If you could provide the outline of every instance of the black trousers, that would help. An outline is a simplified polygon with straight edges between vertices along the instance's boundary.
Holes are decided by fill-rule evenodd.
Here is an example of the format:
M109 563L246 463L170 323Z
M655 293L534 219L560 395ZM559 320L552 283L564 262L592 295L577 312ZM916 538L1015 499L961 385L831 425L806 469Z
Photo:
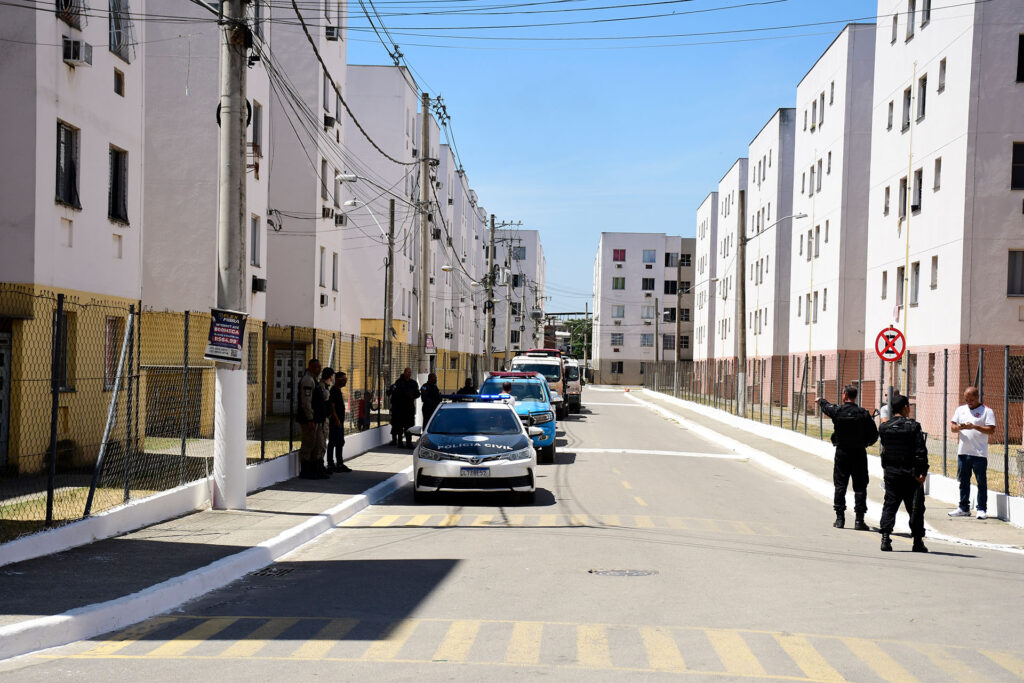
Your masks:
M867 457L865 451L855 452L848 452L837 447L835 457L833 475L833 481L835 489L834 498L834 511L843 513L846 509L846 498L847 488L851 478L855 497L855 512L859 514L865 513L867 509L866 503L868 480Z
M925 534L924 524L925 498L922 484L909 474L901 474L891 473L887 471L884 476L885 494L882 511L880 529L882 533L891 533L894 527L896 514L901 504L905 506L910 518L910 527L913 538L923 538Z

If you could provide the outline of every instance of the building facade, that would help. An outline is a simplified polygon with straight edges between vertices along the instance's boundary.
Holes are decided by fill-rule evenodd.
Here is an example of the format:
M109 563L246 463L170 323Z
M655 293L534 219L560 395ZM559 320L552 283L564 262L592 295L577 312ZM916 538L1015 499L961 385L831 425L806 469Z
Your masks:
M748 174L748 158L739 158L730 168L720 181L718 187L718 207L717 238L715 249L716 296L715 315L712 333L715 337L715 362L710 371L712 383L721 387L733 387L737 361L736 331L737 319L737 279L740 275L738 268L737 254L745 217Z
M494 353L504 361L506 348L511 355L532 348L541 348L544 341L545 289L546 262L539 231L514 228L497 230L495 245L495 262L497 270L505 272L499 275L499 284L495 290L495 302Z
M696 214L695 261L695 279L693 290L695 315L694 328L694 372L698 388L703 386L709 376L708 368L715 356L716 348L715 344L716 338L713 332L715 328L717 279L716 271L717 259L718 192L714 191L707 196L698 208Z

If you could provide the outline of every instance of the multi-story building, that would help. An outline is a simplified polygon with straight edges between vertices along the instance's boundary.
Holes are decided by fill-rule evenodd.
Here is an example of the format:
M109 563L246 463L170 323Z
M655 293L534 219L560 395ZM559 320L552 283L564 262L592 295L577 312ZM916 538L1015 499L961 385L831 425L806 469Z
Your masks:
M692 318L693 302L693 253L696 245L694 240L657 233L604 232L601 236L594 265L594 312L592 342L595 382L615 384L637 384L643 382L645 373L657 361L674 359L678 348L683 345L677 337L676 321L683 316ZM691 326L687 332L692 338ZM688 337L685 346L691 346Z
M778 386L779 396L783 396L781 380L783 376L781 359L789 352L790 279L792 228L792 200L794 165L795 109L779 108L749 144L745 237L745 272L738 275L745 278L745 320L737 321L746 327L746 381L749 388L747 396L755 400L766 401Z
M696 214L695 261L695 281L693 285L693 291L695 315L694 326L694 374L700 388L704 387L708 378L708 369L715 356L715 340L716 292L717 278L716 273L717 257L718 194L715 190L707 196L698 208Z
M949 351L949 396L958 397L965 385L984 381L985 400L994 403L1002 399L1002 363L987 360L1001 358L1008 343L1011 356L1020 356L1024 327L1024 236L1021 232L1021 203L1024 196L1024 78L1024 14L1018 2L991 2L952 7L952 2L915 2L911 0L879 0L875 48L866 285L865 326L867 353L874 355L873 344L879 331L893 324L905 333L908 351L893 383L912 397L941 388L945 353ZM919 416L928 431L940 428L941 415ZM981 377L978 371L982 349L992 376ZM866 377L881 376L877 364L866 369Z
M509 354L541 346L544 339L545 285L546 262L539 231L520 229L504 229L496 231L495 252L496 269L503 269L508 277L502 276L501 284L495 288L495 318L494 339L495 355L503 359L507 347ZM506 328L506 318L510 322Z
M846 26L797 85L798 110L795 149L795 172L791 188L794 213L806 216L794 222L789 251L792 261L790 281L789 344L790 359L784 379L796 382L812 400L817 395L820 378L825 396L835 402L837 377L841 385L858 380L859 354L864 347L864 277L867 255L868 197L871 144L872 101L870 95L874 76L875 24L851 24Z
M717 279L715 291L718 298L714 309L715 315L712 333L715 337L715 361L710 380L720 387L729 387L730 397L734 388L735 366L738 355L736 344L737 285L738 271L737 254L740 236L744 220L748 175L748 158L739 158L720 181L718 187L718 214L714 273Z
M64 295L61 370L57 428L57 440L74 444L73 466L95 462L105 421L76 419L70 416L105 415L117 357L131 304L137 307L142 291L145 54L146 23L135 21L147 11L146 3L111 1L99 20L78 0L66 0L50 8L0 7L0 83L5 94L0 100L0 152L5 160L0 171L0 236L0 378L0 466L25 474L41 471L50 439L49 418L49 382L31 379L49 379L49 357L57 295Z

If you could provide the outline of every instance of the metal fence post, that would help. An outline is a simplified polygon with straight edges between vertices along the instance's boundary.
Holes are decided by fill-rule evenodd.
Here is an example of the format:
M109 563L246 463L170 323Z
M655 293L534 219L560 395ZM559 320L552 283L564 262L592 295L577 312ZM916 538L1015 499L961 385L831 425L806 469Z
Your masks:
M264 320L261 327L260 386L260 459L265 461L266 451L266 439L265 435L266 419L267 367L266 363L267 359L267 337L268 323Z
M363 407L360 413L365 413L358 416L363 420L357 420L357 431L362 431L363 424L367 423L365 418L368 417L368 405L367 400L369 388L368 384L370 371L369 354L368 343L370 339L363 337L364 347L363 387L361 397ZM349 412L352 413L351 409Z
M949 421L948 418L948 369L949 351L947 347L944 351L943 382L943 476L947 476L947 456L948 428Z
M805 354L805 358L803 372L803 376L801 384L800 409L803 415L804 433L807 436L808 426L806 408L806 400L808 388L808 383L809 379L808 375L809 361L809 354Z
M288 362L289 387L290 395L289 426L289 454L294 450L294 428L295 412L296 390L294 373L295 331L294 324L290 328L290 352Z
M864 397L863 390L863 351L858 353L858 374L857 381L858 395L857 406L862 406Z
M187 437L187 422L186 418L187 408L189 360L189 332L190 314L188 310L184 311L183 329L183 343L181 395L179 411L180 446L179 475L179 485L184 484L185 478L186 449Z
M984 403L984 347L979 347L978 383L979 399Z
M124 463L124 482L123 501L128 502L130 498L132 450L133 397L133 375L135 368L135 345L133 341L128 348L128 366L129 370L127 387L126 404L125 442L123 451ZM129 316L135 319L135 305L130 305L129 310Z
M1009 347L1007 344L1004 348L1003 404L1004 409L1003 430L1004 452L1004 493L1009 495L1009 478L1008 474L1009 466L1009 361Z
M56 315L52 327L51 364L51 405L50 436L48 452L47 493L45 526L50 527L53 522L53 508L54 504L57 449L57 424L62 371L64 370L63 357L64 351L63 344L64 322L64 294L58 294Z

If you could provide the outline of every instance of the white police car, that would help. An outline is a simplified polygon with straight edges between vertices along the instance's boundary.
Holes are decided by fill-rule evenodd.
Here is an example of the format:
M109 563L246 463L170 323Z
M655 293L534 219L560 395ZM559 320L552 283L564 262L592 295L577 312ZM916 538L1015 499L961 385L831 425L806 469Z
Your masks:
M445 490L498 491L515 491L526 503L534 500L537 458L531 437L539 435L539 428L523 426L508 396L461 396L442 402L425 428L413 427L409 433L421 436L413 452L414 468L414 497L417 502L423 502L428 493Z

